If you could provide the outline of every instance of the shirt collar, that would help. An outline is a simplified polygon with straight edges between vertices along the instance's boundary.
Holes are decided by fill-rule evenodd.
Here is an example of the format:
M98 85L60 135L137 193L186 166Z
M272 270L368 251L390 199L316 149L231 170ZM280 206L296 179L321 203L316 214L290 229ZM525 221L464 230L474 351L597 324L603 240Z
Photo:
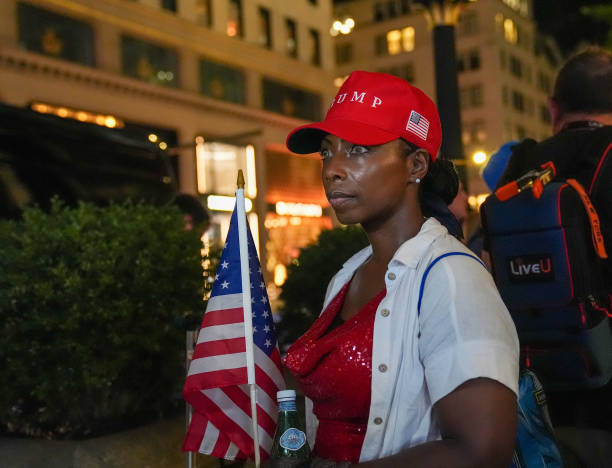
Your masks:
M424 223L417 235L401 244L390 261L389 266L394 264L408 267L415 268L431 243L437 238L447 232L446 228L439 223L435 218L428 218ZM369 245L357 253L343 264L343 270L347 271L351 273L371 255L372 251L371 245Z

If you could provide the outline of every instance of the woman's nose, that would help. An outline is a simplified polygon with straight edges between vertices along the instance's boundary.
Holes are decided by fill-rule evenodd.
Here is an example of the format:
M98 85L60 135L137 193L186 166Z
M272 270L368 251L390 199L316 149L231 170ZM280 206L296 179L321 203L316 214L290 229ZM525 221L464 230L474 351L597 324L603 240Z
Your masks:
M346 169L345 165L346 159L345 154L341 151L333 151L331 155L323 161L323 176L326 181L343 180L346 176Z

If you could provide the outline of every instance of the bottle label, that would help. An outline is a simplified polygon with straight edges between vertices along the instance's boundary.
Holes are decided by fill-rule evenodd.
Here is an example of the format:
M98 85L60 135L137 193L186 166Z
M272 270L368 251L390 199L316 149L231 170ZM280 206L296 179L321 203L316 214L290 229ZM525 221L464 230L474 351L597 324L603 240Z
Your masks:
M280 444L284 449L296 451L303 447L306 442L306 436L304 432L296 428L290 428L281 435L280 440Z

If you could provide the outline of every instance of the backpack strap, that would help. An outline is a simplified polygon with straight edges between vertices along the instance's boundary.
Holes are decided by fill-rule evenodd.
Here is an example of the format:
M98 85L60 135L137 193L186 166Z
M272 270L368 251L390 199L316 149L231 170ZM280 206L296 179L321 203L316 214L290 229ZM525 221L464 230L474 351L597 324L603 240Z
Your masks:
M482 261L477 257L473 255L463 252L455 251L451 251L453 252L448 252L437 257L429 264L424 273L420 284L417 311L417 315L420 316L420 311L421 305L424 289L426 279L430 271L435 264L440 260L446 257L455 255L460 256L464 256L472 258L478 262L486 269L486 267Z

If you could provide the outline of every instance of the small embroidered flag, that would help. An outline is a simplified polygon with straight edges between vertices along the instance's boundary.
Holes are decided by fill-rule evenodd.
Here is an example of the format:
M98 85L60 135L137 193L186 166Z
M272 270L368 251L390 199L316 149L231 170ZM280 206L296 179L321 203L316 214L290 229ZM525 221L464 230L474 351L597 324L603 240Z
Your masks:
M428 131L429 127L429 121L419 113L413 110L410 115L406 128L406 130L410 131L424 140L427 140Z

